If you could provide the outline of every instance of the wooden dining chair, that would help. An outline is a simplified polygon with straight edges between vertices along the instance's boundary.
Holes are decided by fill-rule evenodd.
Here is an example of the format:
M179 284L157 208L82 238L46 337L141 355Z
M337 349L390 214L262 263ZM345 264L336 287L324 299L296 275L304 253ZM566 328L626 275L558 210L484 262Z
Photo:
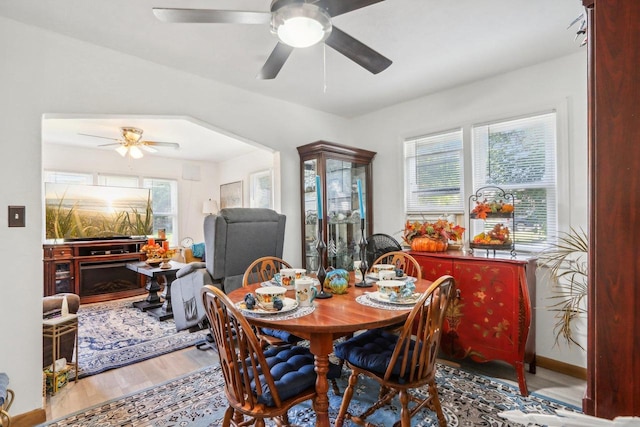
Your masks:
M229 405L224 417L223 426L242 426L255 425L259 427L265 427L265 419L274 419L279 426L289 426L287 412L290 408L304 401L312 399L316 396L315 388L316 378L314 357L308 348L299 346L287 347L270 347L264 350L247 320L230 299L220 290L210 285L202 287L201 297L218 352L221 369L225 382L225 392ZM334 364L330 364L327 378L337 378L340 374L340 368Z
M422 294L406 320L403 328L398 335L382 329L369 330L335 346L335 355L344 360L352 372L343 399L335 425L341 427L346 419L359 425L372 426L365 420L379 408L388 403L398 394L401 407L401 419L394 426L409 427L413 416L422 408L427 407L435 411L440 427L446 427L446 422L439 399L435 380L436 362L442 331L442 326L449 302L455 296L455 282L452 276L442 276L437 280ZM348 412L349 405L360 374L366 375L379 383L381 387L378 401L360 415L353 415ZM419 396L408 392L428 384L428 394ZM410 400L416 404L409 408Z
M252 283L265 282L272 280L276 273L279 273L282 268L291 268L291 265L279 258L274 256L266 256L257 259L251 263L245 271L242 281L242 285L247 286Z
M253 283L269 282L282 268L291 268L290 264L280 258L273 256L266 256L257 259L251 263L245 271L242 281L242 286L245 287ZM295 344L303 339L288 332L270 328L256 328L256 333L263 347L270 346L278 346Z
M422 277L421 267L415 258L405 252L399 251L392 251L394 252L389 252L378 257L369 268L371 270L374 264L389 264L393 265L398 269L402 269L407 276L415 277L419 279Z

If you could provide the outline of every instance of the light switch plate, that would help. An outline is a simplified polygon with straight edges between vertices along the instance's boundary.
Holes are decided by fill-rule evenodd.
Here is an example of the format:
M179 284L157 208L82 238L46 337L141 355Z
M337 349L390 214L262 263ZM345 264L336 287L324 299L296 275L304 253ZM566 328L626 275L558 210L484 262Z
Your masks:
M8 206L8 227L25 227L25 206Z

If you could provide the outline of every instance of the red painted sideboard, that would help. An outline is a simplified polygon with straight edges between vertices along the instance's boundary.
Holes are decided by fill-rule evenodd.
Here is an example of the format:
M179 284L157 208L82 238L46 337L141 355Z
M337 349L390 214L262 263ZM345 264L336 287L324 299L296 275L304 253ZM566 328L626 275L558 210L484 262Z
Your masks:
M445 274L451 275L456 279L458 292L457 298L452 301L448 311L441 343L441 350L448 356L461 359L467 357L480 362L499 360L509 363L516 369L521 394L526 397L528 393L524 371L524 363L528 363L530 372L535 373L535 324L531 301L535 301L535 258L522 257L506 258L480 256L481 251L474 255L453 251L438 253L417 252L411 251L410 253L421 265L423 277L429 280L434 280Z

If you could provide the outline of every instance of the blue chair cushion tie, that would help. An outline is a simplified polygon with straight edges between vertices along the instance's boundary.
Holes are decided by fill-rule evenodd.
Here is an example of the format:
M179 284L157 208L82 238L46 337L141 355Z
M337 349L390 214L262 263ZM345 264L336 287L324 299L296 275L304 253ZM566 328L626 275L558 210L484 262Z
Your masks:
M295 396L306 390L315 386L316 376L314 362L314 357L308 348L297 346L292 347L272 347L266 350L264 354L272 376L274 380L277 391L281 399L285 400ZM258 399L259 402L267 406L275 406L271 390L267 389L263 374L259 372L259 379L262 384L263 394ZM341 368L334 364L330 363L329 370L327 375L328 379L338 378L341 373ZM248 374L252 380L252 388L254 392L256 391L255 382L252 371Z
M381 329L373 329L360 334L335 346L335 355L339 358L347 361L353 365L374 373L380 376L384 375L390 363L398 339L397 335ZM393 368L392 373L396 376L395 380L401 383L404 382L402 378L398 378L402 364L403 356L400 356ZM408 357L411 358L413 353L413 345L408 353Z

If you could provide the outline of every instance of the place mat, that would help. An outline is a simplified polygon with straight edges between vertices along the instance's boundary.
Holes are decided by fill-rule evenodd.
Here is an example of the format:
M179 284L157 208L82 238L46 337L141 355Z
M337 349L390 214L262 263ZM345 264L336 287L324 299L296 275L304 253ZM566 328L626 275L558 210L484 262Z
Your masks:
M265 314L258 313L254 313L244 310L241 311L245 317L266 318L273 320L288 320L297 318L305 316L312 313L315 309L315 304L307 307L298 307L294 310L287 312L278 314L264 313Z
M366 306L382 309L391 310L410 310L414 307L410 305L396 305L398 304L380 302L373 300L366 294L357 297L356 302Z

